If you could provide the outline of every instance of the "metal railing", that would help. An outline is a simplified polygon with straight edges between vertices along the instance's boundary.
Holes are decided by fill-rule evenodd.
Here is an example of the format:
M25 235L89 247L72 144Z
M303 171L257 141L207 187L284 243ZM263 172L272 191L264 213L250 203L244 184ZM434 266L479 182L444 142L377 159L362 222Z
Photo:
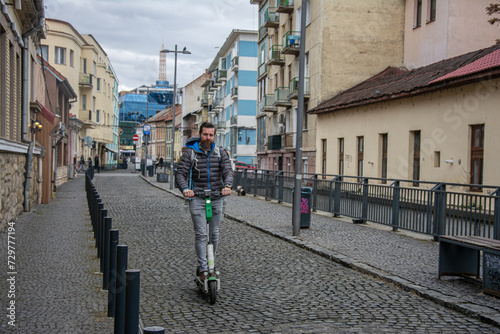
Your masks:
M500 239L500 187L486 186L479 185L483 192L469 192L471 185L465 184L437 183L430 182L359 177L310 174L303 174L302 187L312 187L311 202L313 211L318 210L332 213L335 216L347 216L358 222L369 221L389 226L394 230L403 229L435 236L443 235L478 236L487 238ZM295 175L285 171L263 170L253 170L251 171L235 171L234 187L241 186L245 189L246 193L292 204ZM419 187L413 186L414 181Z

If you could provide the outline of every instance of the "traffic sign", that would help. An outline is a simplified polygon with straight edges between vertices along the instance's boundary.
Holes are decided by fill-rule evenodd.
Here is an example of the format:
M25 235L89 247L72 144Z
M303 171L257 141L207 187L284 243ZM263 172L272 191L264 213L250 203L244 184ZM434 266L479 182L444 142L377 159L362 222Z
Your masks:
M150 135L151 133L151 125L143 125L143 134L146 135Z
M137 142L139 140L139 136L137 134L132 137L133 141Z

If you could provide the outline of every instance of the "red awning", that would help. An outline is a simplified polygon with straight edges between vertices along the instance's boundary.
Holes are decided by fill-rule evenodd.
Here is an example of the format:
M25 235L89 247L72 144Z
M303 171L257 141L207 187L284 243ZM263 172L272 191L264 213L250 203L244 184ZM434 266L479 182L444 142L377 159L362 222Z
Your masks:
M52 124L54 124L55 116L55 114L49 110L42 104L38 101L37 101L40 105L42 108L40 114L42 116L46 119Z

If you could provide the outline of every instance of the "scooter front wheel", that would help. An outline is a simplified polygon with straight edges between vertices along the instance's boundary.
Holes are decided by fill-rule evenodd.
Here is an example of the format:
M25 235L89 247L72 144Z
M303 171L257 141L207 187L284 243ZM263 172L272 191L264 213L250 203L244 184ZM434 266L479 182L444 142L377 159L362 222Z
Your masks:
M209 280L208 282L209 296L210 302L212 305L216 303L217 295L217 281L215 280Z

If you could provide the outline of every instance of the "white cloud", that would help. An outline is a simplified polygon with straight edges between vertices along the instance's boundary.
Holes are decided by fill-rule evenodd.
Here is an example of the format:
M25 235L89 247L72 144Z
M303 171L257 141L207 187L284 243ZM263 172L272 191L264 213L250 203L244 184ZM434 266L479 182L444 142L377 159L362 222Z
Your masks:
M184 46L193 54L189 55L179 54L177 65L177 84L183 86L202 74L212 61L220 47L233 29L257 29L257 5L251 5L248 0L65 0L45 0L46 17L67 21L81 34L92 34L108 55L119 79L121 90L131 89L141 85L154 83L158 79L159 63L159 52L163 42L166 49L173 49L176 43L181 50ZM173 84L174 54L167 54L167 78Z

